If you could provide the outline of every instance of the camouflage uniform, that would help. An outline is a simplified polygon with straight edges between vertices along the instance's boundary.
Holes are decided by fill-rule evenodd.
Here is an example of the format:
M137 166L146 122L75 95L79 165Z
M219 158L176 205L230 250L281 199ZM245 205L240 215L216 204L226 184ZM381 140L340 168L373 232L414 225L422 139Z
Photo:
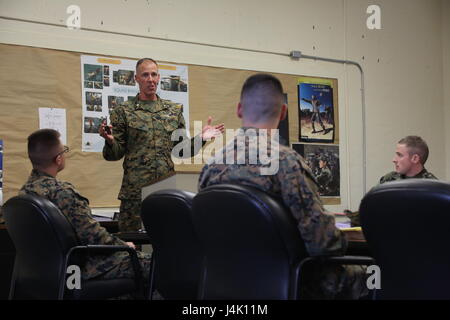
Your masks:
M309 167L298 153L287 147L280 145L275 142L268 141L268 155L271 148L271 143L279 148L279 157L273 156L271 161L277 161L279 165L278 172L272 175L261 175L259 168L270 165L254 164L249 164L249 154L255 151L259 144L249 144L249 139L246 139L245 147L245 164L237 164L236 157L240 148L236 136L230 149L234 151L235 159L234 164L219 164L211 160L203 167L199 180L199 191L211 185L227 183L241 184L256 187L267 193L281 195L284 202L290 209L292 214L298 222L298 228L310 256L333 255L341 255L345 253L347 246L347 241L344 234L336 228L334 216L326 212L318 194L318 187ZM309 269L306 278L307 282L305 295L310 298L358 298L365 293L365 282L361 274L365 271L359 267L353 268L339 266L335 267L323 265L319 263ZM241 128L237 136L243 135L250 136L250 132L244 133L248 128ZM225 155L228 146L218 153ZM350 287L355 288L346 292Z
M395 171L393 171L387 174L380 178L380 180L379 184L383 184L384 183L398 180L409 179L438 179L433 174L429 172L424 168L421 172L414 176L409 177L403 174L401 174ZM353 212L349 210L345 210L346 215L350 218L352 227L360 226L360 218L359 211L357 211Z
M332 174L329 168L327 167L325 167L321 169L319 173L316 177L316 179L319 185L319 192L322 194L327 194L329 190L328 191L328 187L332 179Z
M73 185L67 182L62 182L47 174L34 169L25 185L20 189L19 194L35 194L46 198L55 204L68 219L72 225L81 245L127 245L124 241L108 233L92 216L89 206L89 201L85 198L75 189ZM119 252L109 255L105 255L88 258L86 263L82 268L82 278L87 279L96 277L105 278L133 278L133 271L128 253L123 252ZM148 283L148 279L150 264L150 255L139 252L137 252L145 281L144 283Z
M379 183L381 184L392 181L407 179L422 179L420 178L427 179L438 179L433 174L429 172L424 168L421 172L414 176L409 177L403 174L398 173L395 171L393 171L387 174L380 178L380 182Z
M194 138L190 140L186 138L185 127L185 122L182 111L182 107L168 100L163 100L158 97L156 101L140 101L138 95L134 98L113 109L111 116L111 123L113 127L114 142L111 146L106 141L103 150L103 158L109 161L119 160L124 156L123 167L124 171L121 189L118 196L121 201L119 220L119 230L124 231L135 231L141 228L140 210L141 206L141 188L150 184L155 180L174 173L174 165L171 158L172 147L179 141L171 141L172 132L177 129L183 129L183 141L191 144L191 155L194 151Z

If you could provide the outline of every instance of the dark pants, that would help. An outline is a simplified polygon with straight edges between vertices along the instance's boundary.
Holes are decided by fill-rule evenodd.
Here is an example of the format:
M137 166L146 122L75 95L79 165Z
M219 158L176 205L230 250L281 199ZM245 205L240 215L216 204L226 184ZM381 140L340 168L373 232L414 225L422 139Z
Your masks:
M129 254L124 254L122 260L111 269L99 277L103 279L120 279L127 278L131 279L134 278L134 272ZM149 282L149 276L151 260L151 255L146 253L139 252L137 252L142 274L142 279L144 288L144 292L148 292ZM118 299L124 299L126 300L134 298L128 294L117 298Z

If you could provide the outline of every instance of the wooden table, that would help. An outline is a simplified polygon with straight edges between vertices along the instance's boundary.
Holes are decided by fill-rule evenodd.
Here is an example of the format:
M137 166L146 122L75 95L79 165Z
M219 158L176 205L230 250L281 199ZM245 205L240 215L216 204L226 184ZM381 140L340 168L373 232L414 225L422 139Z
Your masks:
M348 241L348 248L346 254L349 255L353 255L372 256L366 241L364 237L364 235L360 228L349 228L347 229L341 229L344 233Z

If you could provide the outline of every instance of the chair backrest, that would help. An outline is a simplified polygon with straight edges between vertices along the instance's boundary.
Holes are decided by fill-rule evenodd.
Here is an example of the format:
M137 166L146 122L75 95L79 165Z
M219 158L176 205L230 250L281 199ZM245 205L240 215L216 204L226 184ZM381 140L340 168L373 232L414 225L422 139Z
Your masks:
M77 239L72 226L68 220L52 202L44 198L33 195L21 195L9 199L4 205L2 209L5 217L7 229L16 249L16 255L10 294L10 299L55 299L62 298L65 285L64 281L66 272L65 267L67 254L72 247L77 245Z
M255 188L241 185L223 184L207 187L197 194L193 201L194 217L194 223L205 253L205 267L202 277L202 282L199 299L293 299L297 298L298 263L308 255L292 214L281 201Z
M361 223L365 237L381 272L381 289L378 296L383 299L450 299L450 253L448 248L450 231L450 184L442 181L423 179L410 179L401 181L390 182L375 187L366 194L360 205Z
M193 193L180 190L168 189L155 192L147 196L142 203L141 217L153 248L152 260L154 273L153 287L166 299L172 300L181 299L196 299L203 255L192 223L192 205Z

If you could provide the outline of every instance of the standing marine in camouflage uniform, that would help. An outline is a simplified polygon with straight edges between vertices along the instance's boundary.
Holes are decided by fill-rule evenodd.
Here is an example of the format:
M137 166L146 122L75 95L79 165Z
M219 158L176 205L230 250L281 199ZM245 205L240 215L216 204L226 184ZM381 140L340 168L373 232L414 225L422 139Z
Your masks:
M319 159L319 167L320 169L318 175L315 177L319 185L319 193L323 195L327 195L329 192L329 185L332 180L332 175L331 171L328 166L328 162L326 158L327 157L321 156Z
M130 242L125 242L106 231L92 216L88 200L79 193L72 184L56 180L56 174L65 168L65 153L70 150L61 144L58 131L50 129L41 129L31 134L28 138L28 154L34 168L28 180L21 189L18 194L33 194L46 198L55 204L68 219L82 245L127 245L134 248L134 244ZM123 252L94 257L90 256L81 270L83 279L97 278L133 278L133 271L129 255ZM148 281L151 256L137 251L142 270L145 285Z
M331 255L341 255L345 253L347 246L347 241L344 234L336 228L334 216L326 212L318 194L318 186L310 169L306 164L303 158L295 151L278 143L275 139L267 138L267 154L271 157L269 165L249 160L250 154L261 154L258 148L261 144L249 142L249 136L258 136L258 139L264 139L261 129L276 129L280 120L285 118L287 107L284 103L282 85L278 79L268 74L257 74L247 79L243 86L237 112L242 121L243 127L239 129L235 139L207 164L203 167L199 180L199 191L211 185L228 183L241 184L256 187L267 193L280 195L292 214L298 222L298 228L307 250L311 256ZM367 293L364 278L364 271L362 267L330 266L318 263L307 270L302 296L319 299L357 298ZM227 150L234 151L234 164L225 164ZM265 175L260 174L268 167L279 169L275 172ZM245 144L237 142L246 136ZM278 148L279 152L272 152Z
M111 127L103 123L99 130L100 135L105 138L106 142L103 151L103 157L109 161L119 160L124 156L123 167L124 171L121 189L118 196L121 201L119 220L119 231L138 231L141 227L140 209L141 205L141 188L150 184L154 181L170 175L174 173L174 165L171 158L172 148L179 142L171 140L172 133L177 129L181 129L181 138L184 143L190 143L191 155L179 155L187 158L198 152L200 148L194 150L194 139L199 139L203 142L221 134L224 129L223 124L211 126L211 116L208 120L208 124L203 128L201 137L195 137L190 140L186 138L185 123L182 111L182 107L168 100L162 100L156 93L160 77L157 63L152 59L144 58L137 61L135 78L140 90L139 94L134 98L113 109L111 116Z
M437 179L434 175L425 169L424 165L428 158L429 150L425 141L420 136L406 136L397 143L395 154L393 161L396 170L389 173L380 178L380 184L398 180L418 178L429 179ZM350 210L345 210L346 214L350 218L352 226L360 226L360 222L359 211L351 212Z

